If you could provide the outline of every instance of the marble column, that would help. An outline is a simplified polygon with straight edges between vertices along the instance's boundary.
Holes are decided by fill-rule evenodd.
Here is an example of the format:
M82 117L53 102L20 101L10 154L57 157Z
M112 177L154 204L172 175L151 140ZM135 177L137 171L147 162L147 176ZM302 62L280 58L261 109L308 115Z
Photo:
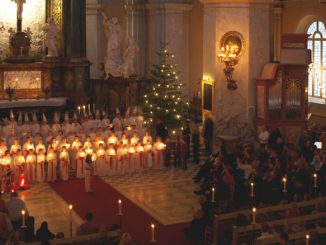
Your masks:
M283 8L281 7L274 7L273 11L274 15L273 17L274 23L274 58L274 62L280 62L281 56L281 47L282 29L282 20Z
M216 4L212 4L209 0L201 0L204 5L203 63L203 79L210 79L215 82L214 113L214 119L223 125L226 119L232 118L232 124L243 122L251 123L255 113L255 78L260 76L263 66L270 61L270 0L260 0L258 4L244 4L242 1L230 0L226 5L224 0L216 0ZM218 61L217 56L223 36L230 31L235 31L241 34L244 38L243 53L240 57L238 64L234 68L233 78L237 81L238 89L234 90L227 89L227 84L225 75L223 71L225 64Z
M126 33L128 37L133 37L137 43L139 47L139 52L135 59L135 67L136 73L139 78L145 77L146 73L146 67L147 63L146 54L147 39L146 32L146 15L145 0L125 0L125 8L127 12L127 29Z
M149 33L148 56L149 63L148 70L150 69L152 63L159 61L156 52L161 49L161 42L168 43L168 50L175 54L174 63L176 63L178 71L180 71L179 80L184 83L183 90L185 94L190 94L189 73L189 62L188 17L188 13L191 8L191 4L179 3L153 3L145 5L149 11Z
M101 24L99 18L99 10L101 6L99 3L99 0L86 0L86 31L87 29L86 38L86 52L88 60L92 63L91 67L90 68L90 78L92 79L96 79L100 76L98 67L100 62L98 61L101 59L100 54L100 46L99 31L101 31L100 26Z

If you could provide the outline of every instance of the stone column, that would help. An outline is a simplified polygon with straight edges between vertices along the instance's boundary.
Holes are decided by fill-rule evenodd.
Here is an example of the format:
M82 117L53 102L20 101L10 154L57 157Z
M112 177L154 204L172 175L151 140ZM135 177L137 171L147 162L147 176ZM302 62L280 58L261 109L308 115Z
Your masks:
M188 12L191 8L191 4L177 3L153 3L145 5L149 11L149 38L148 51L149 63L148 70L149 70L153 62L157 62L158 58L156 52L161 48L161 42L168 43L168 50L176 55L173 63L177 63L177 68L180 72L179 78L185 85L183 89L186 95L190 93L189 75L189 55L188 24Z
M92 79L96 79L100 76L98 66L99 64L99 59L102 57L98 57L100 53L99 48L100 50L99 31L103 30L98 26L100 25L99 20L99 9L100 7L99 0L86 0L86 27L87 31L86 36L86 51L87 57L92 64L90 68L90 78Z
M135 69L138 77L144 77L146 74L146 45L147 38L146 33L146 10L144 0L125 0L125 8L127 12L127 36L134 38L139 47L139 52L136 57L135 62Z
M282 20L283 8L281 7L274 7L274 12L273 10L274 16L274 39L274 62L280 62L281 56L281 47L282 29Z

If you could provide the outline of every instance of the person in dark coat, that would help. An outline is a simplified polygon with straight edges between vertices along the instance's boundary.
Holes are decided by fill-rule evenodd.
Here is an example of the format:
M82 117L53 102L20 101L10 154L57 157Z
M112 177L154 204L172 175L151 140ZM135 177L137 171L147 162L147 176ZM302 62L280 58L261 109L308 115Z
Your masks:
M160 137L161 138L164 143L168 134L168 132L165 125L164 124L163 122L159 117L156 122L155 130L156 134L156 137Z
M210 115L208 114L205 119L204 124L203 134L205 145L206 150L206 154L209 155L212 153L212 145L214 129L214 123Z
M44 244L48 244L48 241L54 239L55 237L55 236L48 228L48 223L46 222L42 222L40 228L37 230L35 238L36 241L41 241L43 245Z

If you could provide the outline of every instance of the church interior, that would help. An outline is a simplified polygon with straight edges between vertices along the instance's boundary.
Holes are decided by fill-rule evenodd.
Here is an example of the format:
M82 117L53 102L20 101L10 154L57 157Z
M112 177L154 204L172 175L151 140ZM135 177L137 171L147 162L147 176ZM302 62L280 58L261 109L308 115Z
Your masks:
M270 245L274 244L319 245L326 243L326 0L0 0L0 245L26 244L173 245Z

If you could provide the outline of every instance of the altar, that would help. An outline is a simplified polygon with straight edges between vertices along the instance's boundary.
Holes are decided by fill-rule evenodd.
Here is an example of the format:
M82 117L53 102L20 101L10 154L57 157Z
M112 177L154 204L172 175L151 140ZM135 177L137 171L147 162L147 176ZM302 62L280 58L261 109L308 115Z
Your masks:
M55 97L57 98L53 98L45 99L46 98L38 99L23 99L15 101L4 100L0 100L0 109L22 108L30 108L49 107L60 107L65 106L67 102L67 98L65 97Z

